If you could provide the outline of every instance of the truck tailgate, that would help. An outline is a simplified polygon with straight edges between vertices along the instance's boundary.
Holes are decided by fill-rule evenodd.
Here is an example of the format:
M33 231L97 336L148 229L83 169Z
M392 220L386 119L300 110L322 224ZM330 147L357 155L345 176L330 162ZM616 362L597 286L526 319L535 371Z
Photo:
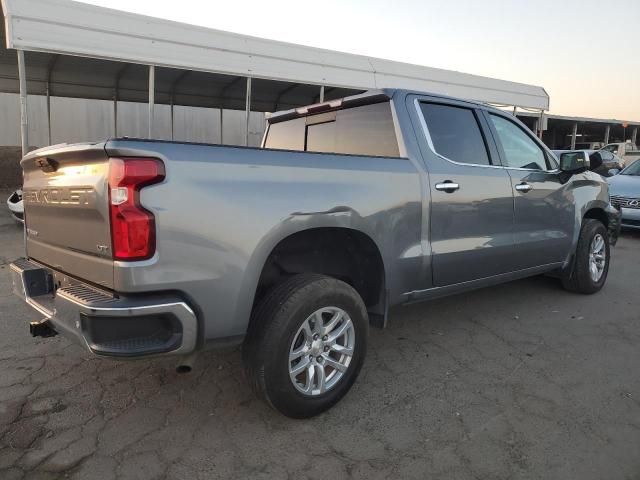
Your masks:
M28 256L59 271L108 288L113 288L113 266L108 198L108 157L104 149L104 143L57 146L29 153L21 162L24 174L23 181L23 195L26 223L26 247Z

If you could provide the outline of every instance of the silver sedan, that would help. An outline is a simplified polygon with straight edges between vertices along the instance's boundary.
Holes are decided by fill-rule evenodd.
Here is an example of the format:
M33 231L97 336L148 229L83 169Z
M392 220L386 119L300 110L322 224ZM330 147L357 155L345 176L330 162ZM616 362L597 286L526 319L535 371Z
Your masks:
M640 229L640 161L633 163L617 174L607 179L610 187L610 196L612 205L622 211L622 218L621 222L623 227Z

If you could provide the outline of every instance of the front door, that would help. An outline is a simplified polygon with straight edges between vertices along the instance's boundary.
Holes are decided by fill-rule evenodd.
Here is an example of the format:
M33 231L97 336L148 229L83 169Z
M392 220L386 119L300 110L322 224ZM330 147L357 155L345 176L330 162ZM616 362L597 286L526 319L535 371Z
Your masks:
M575 222L573 200L570 193L563 186L562 177L555 159L527 129L507 116L496 113L486 113L487 121L492 129L503 164L509 173L514 194L514 240L517 251L517 268L522 269L563 262L571 245Z
M423 153L427 170L431 193L430 229L429 234L431 249L431 269L434 287L446 286L479 279L511 271L513 267L513 194L510 177L506 170L499 165L499 157L495 144L486 138L487 126L481 112L472 105L462 102L423 99L416 103L426 143Z

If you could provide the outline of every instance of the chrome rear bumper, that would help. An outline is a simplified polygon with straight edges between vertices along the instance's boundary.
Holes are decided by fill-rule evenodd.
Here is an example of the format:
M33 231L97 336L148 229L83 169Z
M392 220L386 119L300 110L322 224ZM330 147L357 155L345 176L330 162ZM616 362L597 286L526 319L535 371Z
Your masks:
M98 355L124 358L145 357L151 355L188 355L196 349L198 328L196 315L184 300L173 294L160 294L128 296L115 295L78 281L73 281L68 285L55 288L52 270L31 260L19 259L10 265L14 292L47 319L54 330L83 344L92 352Z

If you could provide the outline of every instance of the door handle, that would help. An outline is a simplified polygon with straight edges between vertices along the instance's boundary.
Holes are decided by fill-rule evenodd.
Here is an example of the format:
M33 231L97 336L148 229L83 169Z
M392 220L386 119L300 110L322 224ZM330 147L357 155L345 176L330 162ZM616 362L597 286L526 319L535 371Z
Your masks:
M448 193L452 193L460 188L460 184L447 180L447 181L440 183L435 184L435 189L439 191L443 191Z
M525 193L529 192L533 187L529 184L525 182L523 182L521 183L516 185L515 188L516 190L520 192Z

